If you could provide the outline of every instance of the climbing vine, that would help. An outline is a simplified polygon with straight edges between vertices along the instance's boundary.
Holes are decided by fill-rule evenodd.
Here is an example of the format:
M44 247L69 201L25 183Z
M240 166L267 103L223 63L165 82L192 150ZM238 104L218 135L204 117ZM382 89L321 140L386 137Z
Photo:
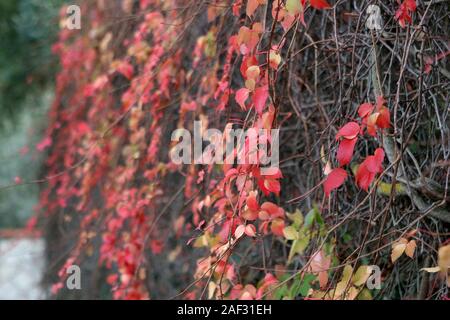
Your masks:
M50 240L51 252L65 252L63 262L49 268L52 295L63 295L67 268L72 264L95 265L88 286L106 285L113 299L184 298L251 299L370 299L380 294L380 287L367 286L375 265L381 269L380 282L396 296L403 296L403 284L396 284L391 275L399 262L388 258L400 239L421 238L423 256L410 246L406 256L425 268L424 256L437 257L433 252L446 244L443 220L402 220L399 227L388 216L403 214L405 206L414 205L412 187L399 160L407 153L400 139L417 128L418 116L410 103L424 104L414 93L427 87L439 90L433 83L432 68L439 68L438 59L421 60L418 70L405 66L412 40L421 37L418 16L425 17L428 11L421 1L372 1L384 9L385 31L363 30L366 5L359 1L291 0L177 1L141 0L96 1L82 7L83 30L62 29L52 51L59 56L60 66L46 135L36 149L47 153L44 183L40 199L39 216L48 226L58 225L60 236ZM247 147L235 149L224 164L175 164L170 158L173 130L184 128L193 131L195 119L202 122L201 134L208 129L280 129L280 167L264 168L264 154L254 163L238 163L237 158L247 159L261 152L262 145ZM384 43L390 56L375 63L392 67L388 76L367 59L380 43ZM433 178L446 188L433 196L447 201L448 168L434 166ZM434 161L448 161L448 146L429 155ZM385 94L373 92L373 72L378 72ZM444 297L445 288L436 281L427 294ZM271 146L276 137L266 134L260 143ZM431 91L440 106L443 92ZM428 128L439 139L440 130ZM420 216L425 210L408 209ZM407 99L394 91L405 90ZM439 44L424 44L435 49ZM431 73L423 84L425 72ZM420 161L430 161L420 155Z

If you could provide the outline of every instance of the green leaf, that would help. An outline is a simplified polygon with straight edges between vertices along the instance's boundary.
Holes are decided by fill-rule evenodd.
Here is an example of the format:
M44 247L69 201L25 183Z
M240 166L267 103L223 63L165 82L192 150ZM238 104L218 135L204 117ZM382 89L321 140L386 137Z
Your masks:
M316 276L311 274L306 274L303 279L302 284L299 291L302 296L305 297L307 296L311 287L311 283L316 279Z
M320 226L324 226L324 221L321 215L319 210L316 205L314 205L315 217L316 221Z
M299 236L298 231L292 226L286 226L283 231L284 235L287 240L297 240Z
M365 288L362 290L361 291L357 297L357 300L371 300L373 299L370 291L366 288Z
M310 238L310 236L308 235L302 236L300 235L299 239L293 241L289 254L288 259L288 263L289 265L291 261L295 254L302 254L309 244Z
M305 218L305 222L304 225L308 227L311 227L315 221L319 226L324 226L324 221L320 214L320 212L316 206L314 206L308 213Z
M346 233L343 235L342 236L342 241L345 243L349 243L352 239L353 238L350 234Z
M305 218L305 222L304 223L305 227L311 227L315 220L315 216L316 214L314 209L311 209L308 213Z
M285 7L288 12L289 13L293 15L303 12L303 6L300 0L287 0L286 3Z
M286 213L287 216L292 222L293 220L294 226L299 227L303 224L304 220L304 218L300 210L298 209L297 208L295 212L291 214L292 213Z
M276 300L280 300L284 298L284 297L288 295L289 291L289 290L286 284L282 286L275 290L274 295L274 299Z

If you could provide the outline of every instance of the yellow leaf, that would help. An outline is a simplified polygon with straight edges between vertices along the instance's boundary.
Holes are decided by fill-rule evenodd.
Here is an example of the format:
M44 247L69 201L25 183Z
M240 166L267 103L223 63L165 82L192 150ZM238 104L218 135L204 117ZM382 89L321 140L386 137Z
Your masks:
M317 290L312 292L311 295L312 298L317 299L330 300L329 291L328 293L324 291Z
M372 272L370 267L366 265L362 265L364 266L360 266L354 275L352 279L352 283L356 286L360 286L364 284L365 284L371 273Z
M412 240L407 243L405 250L405 254L409 257L413 259L416 246L416 241L414 240Z
M270 65L273 69L277 69L278 66L281 62L281 55L276 52L273 50L271 50L269 55L269 59Z
M292 214L287 212L286 214L288 218L292 221L293 221L296 226L300 226L303 224L304 218L300 210L299 209L295 209L297 210L293 213Z
M440 271L441 270L439 266L435 266L437 267L431 267L419 269L422 271L425 271L431 273L435 273Z
M349 290L346 298L348 300L355 300L359 293L359 290L356 288L352 286Z
M392 245L392 249L391 258L393 264L404 252L406 248L407 240L403 238L397 242Z
M245 87L251 91L252 92L254 91L256 83L254 79L247 79L245 82Z
M349 265L345 265L343 272L342 278L341 281L347 283L348 283L351 277L353 272L353 268Z
M438 265L441 269L442 272L446 274L448 271L450 267L450 244L440 248L438 252Z
M201 236L196 239L193 245L194 248L205 247L209 246L208 245L208 238L206 234Z
M285 7L288 12L289 13L293 15L301 13L303 11L303 7L300 0L287 0L286 3Z
M214 282L210 281L212 282L209 282L208 289L208 299L212 299L217 287L217 286Z
M450 244L440 248L438 252L438 266L426 268L422 268L421 271L424 271L432 273L440 272L442 276L446 277L447 286L450 287L450 278L448 273L450 268Z
M255 79L254 80L258 78L260 74L260 70L259 66L249 66L251 67L247 68L246 73L247 78L251 79Z
M345 281L340 281L340 282L336 284L336 287L334 292L333 299L338 299L344 294L345 290L347 287L348 283L344 282Z
M298 233L293 226L286 226L283 231L284 235L287 240L294 240L298 239Z

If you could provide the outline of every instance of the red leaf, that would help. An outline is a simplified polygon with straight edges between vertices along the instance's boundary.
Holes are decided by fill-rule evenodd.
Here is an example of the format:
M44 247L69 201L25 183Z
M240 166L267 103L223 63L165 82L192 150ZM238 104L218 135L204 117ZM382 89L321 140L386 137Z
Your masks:
M377 96L376 103L377 110L379 110L384 106L386 102L383 96Z
M382 170L382 163L384 159L384 150L381 148L377 148L374 155L372 156L368 156L364 162L365 162L368 170L372 173L380 173Z
M326 9L331 8L330 4L325 0L310 0L310 5L315 8L318 9Z
M370 185L375 177L375 174L370 172L367 167L367 165L364 161L358 168L358 169L355 176L357 185L362 189L366 191L367 191Z
M336 139L337 141L340 137L344 137L346 139L353 139L357 136L360 131L360 127L358 123L356 122L350 122L346 124L337 132Z
M151 240L150 245L152 253L156 255L162 252L163 247L164 245L162 241L158 240Z
M117 67L117 71L127 78L129 81L132 77L134 72L134 68L133 67L130 63L126 61L122 61Z
M255 109L259 115L262 115L263 110L265 106L266 101L268 97L268 90L267 86L263 86L263 87L256 88L253 95L252 100L254 104Z
M264 173L262 176L266 177L264 178L278 179L283 177L282 174L281 170L277 167L270 167L268 168L264 168ZM257 176L260 176L260 173L256 171L253 173L256 173Z
M258 63L258 62L255 56L245 56L242 61L242 63L240 69L242 75L246 80L246 72L249 67L253 65L257 65Z
M374 107L371 103L364 103L360 105L358 109L358 113L361 118L364 118L369 115L373 111Z
M382 172L382 163L384 159L385 154L383 148L377 148L373 156L368 156L359 167L356 174L356 182L359 187L364 190L367 191L370 185L375 178L376 174Z
M256 197L257 193L255 191L251 191L248 196L246 200L246 203L249 209L253 211L257 211L259 208L258 201L257 203Z
M50 137L46 137L40 141L36 146L36 149L41 152L48 147L52 145L52 139Z
M335 168L329 173L324 182L324 189L326 196L329 196L330 192L335 189L341 186L345 181L347 177L347 173L344 169L340 168Z
M379 114L378 118L376 120L376 125L380 128L389 128L390 126L390 114L389 110L385 105L386 102L383 96L377 96L376 108Z
M190 101L192 102L183 102L180 107L182 111L196 111L197 107L197 105L195 101Z
M380 173L382 170L382 164L384 160L385 154L384 150L381 148L377 148L375 151L374 155L378 164L379 168L378 169Z
M278 218L276 219L274 219L271 224L271 230L274 235L284 237L283 228L284 230L285 225L284 221L282 219Z
M274 179L265 179L263 183L264 185L264 187L262 191L267 195L271 192L277 194L275 195L279 195L281 188L280 183L278 180Z
M248 0L246 10L246 14L250 17L252 16L254 12L257 8L259 5L258 1L256 0Z
M379 115L377 119L376 123L379 128L383 128L385 129L390 127L390 112L388 108L383 106L384 107L381 107L379 111Z
M404 5L405 3L406 8L411 11L415 11L417 6L415 0L405 0Z
M343 139L340 143L337 152L337 159L341 167L347 164L351 161L353 154L354 148L357 141L357 137L353 139Z
M411 15L416 9L416 4L415 0L405 0L400 6L396 12L395 17L398 20L401 27L404 28L407 23L410 24L412 21Z
M79 122L76 126L76 132L80 135L84 135L92 130L90 128L89 125L85 122Z
M247 236L251 237L255 237L256 235L256 229L254 225L250 224L249 224L245 226L245 231L244 231Z
M240 215L243 219L251 221L256 220L258 217L258 211L253 211L250 209L243 211Z
M243 110L246 110L245 102L247 99L249 95L249 90L246 88L240 88L236 93L235 98L236 102L240 105Z
M266 212L269 216L271 218L284 217L284 211L282 208L271 202L264 202L261 206L261 211L262 211Z
M376 136L376 124L380 114L378 112L370 115L367 119L367 130L368 134L372 136Z

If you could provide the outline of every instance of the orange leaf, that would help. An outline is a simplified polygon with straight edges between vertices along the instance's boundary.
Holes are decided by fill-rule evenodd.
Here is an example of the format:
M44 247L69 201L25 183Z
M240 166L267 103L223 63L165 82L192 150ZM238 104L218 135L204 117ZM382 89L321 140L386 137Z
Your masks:
M391 258L392 263L393 263L405 252L407 244L407 240L403 238L400 239L400 240L392 245L392 249Z
M412 240L408 242L405 249L405 253L408 257L412 258L414 257L414 253L416 248L416 241L414 240Z
M273 234L279 236L284 237L284 233L283 231L285 226L284 222L281 218L277 218L273 220L271 226L271 230Z
M310 264L308 270L313 273L318 275L320 286L321 288L325 287L328 281L328 272L327 272L330 267L331 263L331 257L325 255L324 251L322 250L321 250L314 253Z
M259 5L259 1L257 0L248 0L246 8L246 12L247 16L251 17L255 11L258 7Z

